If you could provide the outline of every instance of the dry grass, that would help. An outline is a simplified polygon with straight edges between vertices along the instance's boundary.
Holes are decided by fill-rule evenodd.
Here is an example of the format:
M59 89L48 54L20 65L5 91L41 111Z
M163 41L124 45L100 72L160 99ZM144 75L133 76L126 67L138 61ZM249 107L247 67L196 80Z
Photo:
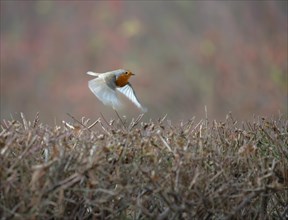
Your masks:
M22 120L3 121L0 137L0 214L3 219L150 219L162 220L167 219L288 219L288 120L284 117L273 119L258 118L251 122L239 123L229 114L224 122L191 119L178 125L171 124L165 117L155 122L142 122L141 115L134 121L128 123L119 117L115 120L108 122L103 117L92 123L84 118L80 121L76 119L70 124L63 122L62 126L49 127L40 123L37 115L33 122L28 122L22 114Z

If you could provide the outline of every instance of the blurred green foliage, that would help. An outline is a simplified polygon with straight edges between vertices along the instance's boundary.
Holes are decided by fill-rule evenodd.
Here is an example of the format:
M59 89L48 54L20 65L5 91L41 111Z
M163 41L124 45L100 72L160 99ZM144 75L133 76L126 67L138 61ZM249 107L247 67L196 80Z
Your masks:
M115 113L97 100L87 87L88 78L84 73L88 71L103 72L119 68L126 68L137 74L131 81L141 101L149 110L146 117L151 118L162 116L167 113L171 119L184 119L203 114L204 105L207 105L210 116L223 118L230 111L242 118L251 117L255 113L269 116L281 112L287 115L287 1L80 1L1 1L1 118L6 118L12 113L23 111L28 117L40 112L43 120L50 123L55 119L60 121L67 112L81 116L98 117L101 111L110 115ZM138 110L132 107L124 110L120 114L136 115Z

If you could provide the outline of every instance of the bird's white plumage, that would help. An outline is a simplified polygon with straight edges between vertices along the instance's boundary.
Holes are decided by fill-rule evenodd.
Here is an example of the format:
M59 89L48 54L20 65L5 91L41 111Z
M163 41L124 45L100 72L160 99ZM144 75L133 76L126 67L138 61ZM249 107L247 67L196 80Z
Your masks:
M94 94L103 104L112 106L115 110L120 109L122 106L121 102L119 100L115 91L108 86L107 85L103 79L104 78L96 78L94 79L89 81L88 84L88 85L90 89Z
M144 112L145 112L148 110L142 106L138 100L136 95L130 83L129 83L123 87L117 87L117 90L123 94L129 99L140 109Z
M103 104L112 106L115 110L118 110L123 106L120 100L117 95L116 90L116 89L134 103L138 108L142 110L142 112L146 112L148 110L142 106L138 100L134 91L130 83L129 83L123 87L117 87L115 82L117 78L117 77L126 72L126 71L122 69L117 69L119 70L116 70L104 73L95 73L91 71L87 72L88 75L96 76L96 78L88 82L88 86L93 93Z

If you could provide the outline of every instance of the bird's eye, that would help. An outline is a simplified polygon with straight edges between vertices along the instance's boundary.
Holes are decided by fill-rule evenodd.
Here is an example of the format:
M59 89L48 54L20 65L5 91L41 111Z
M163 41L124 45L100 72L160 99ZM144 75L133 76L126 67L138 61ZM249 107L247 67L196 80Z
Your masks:
M127 76L128 72L128 71L126 71L125 73Z

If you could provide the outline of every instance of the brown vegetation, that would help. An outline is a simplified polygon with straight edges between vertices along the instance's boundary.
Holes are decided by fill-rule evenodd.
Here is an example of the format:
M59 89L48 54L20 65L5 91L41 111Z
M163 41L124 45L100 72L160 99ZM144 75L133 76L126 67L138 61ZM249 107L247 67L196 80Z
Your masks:
M28 122L22 113L22 120L3 120L0 137L0 215L5 219L17 218L26 219L202 219L285 219L288 215L288 120L282 116L276 119L255 118L252 122L239 123L229 114L224 122L210 121L206 119L198 121L194 118L176 125L171 123L165 117L154 122L142 122L142 115L130 123L119 117L109 122L102 117L92 123L84 118L78 120L71 116L75 123L64 122L61 126L50 127L40 123L37 115L33 122Z

